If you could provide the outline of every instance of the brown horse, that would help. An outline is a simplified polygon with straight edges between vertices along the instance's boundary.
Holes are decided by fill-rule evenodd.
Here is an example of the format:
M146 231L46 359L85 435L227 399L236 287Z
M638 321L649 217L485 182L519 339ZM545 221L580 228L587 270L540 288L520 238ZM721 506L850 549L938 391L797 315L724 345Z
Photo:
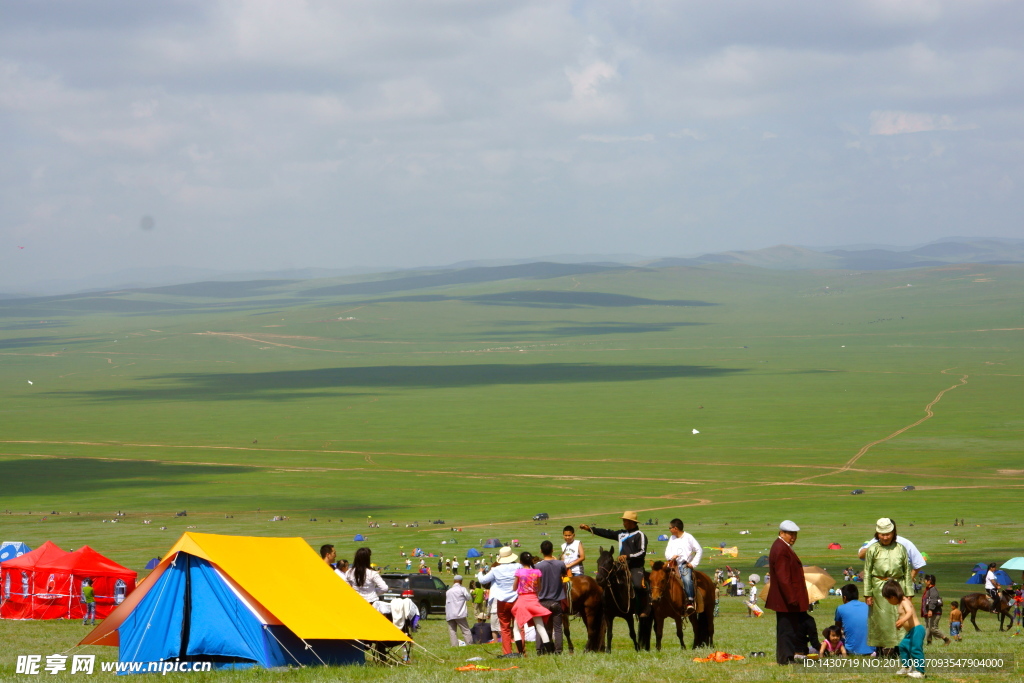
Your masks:
M675 567L661 561L655 561L649 576L656 643L656 649L660 651L663 636L664 620L669 617L675 621L677 635L681 647L685 649L682 620L685 615L685 595L684 588ZM693 647L713 647L714 623L713 611L715 587L713 581L702 572L694 571L693 574L697 611L689 616L694 635Z
M962 615L963 623L967 622L968 615L976 631L981 631L974 620L978 611L993 612L993 600L988 594L980 593L971 593L963 597L960 602L960 608ZM1014 603L1012 590L1000 590L996 611L999 615L999 631L1003 630L1004 620L1009 620L1006 631L1013 627L1013 618L1011 610Z
M563 630L570 654L575 652L570 633L570 616L575 615L581 617L586 628L588 637L585 652L598 652L601 648L601 637L603 618L603 590L594 578L585 575L573 576L569 585L569 597L568 606L563 615Z

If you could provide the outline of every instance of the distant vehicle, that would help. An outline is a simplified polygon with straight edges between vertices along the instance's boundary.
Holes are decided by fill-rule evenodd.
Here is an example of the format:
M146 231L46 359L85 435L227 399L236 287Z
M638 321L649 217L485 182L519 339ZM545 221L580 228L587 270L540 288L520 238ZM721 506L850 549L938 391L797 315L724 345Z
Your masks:
M916 489L916 487L912 485L907 485L902 488L903 491L912 491Z
M863 494L866 492L862 489L855 489L851 491L851 495L858 495Z
M446 591L448 587L441 579L423 574L412 574L393 572L380 573L390 590L380 596L386 603L401 596L404 591L413 590L413 601L418 608L421 620L425 620L429 614L445 614Z
M533 516L533 521L543 521L549 519L549 513L539 513Z

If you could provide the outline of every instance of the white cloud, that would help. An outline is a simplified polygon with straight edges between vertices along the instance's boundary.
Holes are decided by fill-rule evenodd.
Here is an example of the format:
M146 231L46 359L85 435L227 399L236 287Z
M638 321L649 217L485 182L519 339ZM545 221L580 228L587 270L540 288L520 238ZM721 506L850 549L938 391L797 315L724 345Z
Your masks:
M973 129L978 127L972 124L958 125L952 116L902 111L873 111L870 116L871 125L869 131L869 135L894 135L934 131L956 131Z
M578 137L579 141L602 143L632 143L639 142L644 143L653 142L655 138L653 134L648 134L637 136L596 135L590 134L585 134Z
M669 138L680 139L692 139L696 141L703 141L707 139L706 135L698 131L687 128L685 128L675 132L669 133Z

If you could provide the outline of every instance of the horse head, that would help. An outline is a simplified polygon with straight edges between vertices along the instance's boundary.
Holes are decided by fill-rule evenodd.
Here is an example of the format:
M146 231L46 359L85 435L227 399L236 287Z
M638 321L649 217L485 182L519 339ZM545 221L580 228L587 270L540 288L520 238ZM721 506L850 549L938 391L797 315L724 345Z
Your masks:
M607 550L599 546L599 556L596 564L597 566L595 577L598 583L602 585L606 584L613 573L615 561L614 545Z
M651 571L649 577L650 597L653 604L657 602L668 592L669 566L664 562L659 560L652 563Z

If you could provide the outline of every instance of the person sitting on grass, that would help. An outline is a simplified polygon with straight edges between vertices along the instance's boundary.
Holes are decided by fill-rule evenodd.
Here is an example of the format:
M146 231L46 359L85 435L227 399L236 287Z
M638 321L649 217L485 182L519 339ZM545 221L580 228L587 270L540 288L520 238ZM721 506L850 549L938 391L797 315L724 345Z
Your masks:
M882 586L882 597L891 605L897 607L896 629L905 629L906 634L897 647L902 667L897 671L897 675L906 675L912 678L923 678L925 661L923 647L925 632L924 626L920 622L910 598L905 595L902 587L899 582L890 579Z
M486 616L482 614L477 614L476 622L471 629L472 639L473 644L488 644L494 641L494 637L491 626L486 619Z
M855 584L846 584L839 590L844 603L835 610L835 625L841 629L843 639L848 653L859 655L873 655L875 651L867 642L869 607L859 600L859 590Z
M832 625L825 628L822 633L823 639L819 651L820 657L835 656L840 656L844 657L848 654L844 643L841 638L841 634L840 629L836 626Z

